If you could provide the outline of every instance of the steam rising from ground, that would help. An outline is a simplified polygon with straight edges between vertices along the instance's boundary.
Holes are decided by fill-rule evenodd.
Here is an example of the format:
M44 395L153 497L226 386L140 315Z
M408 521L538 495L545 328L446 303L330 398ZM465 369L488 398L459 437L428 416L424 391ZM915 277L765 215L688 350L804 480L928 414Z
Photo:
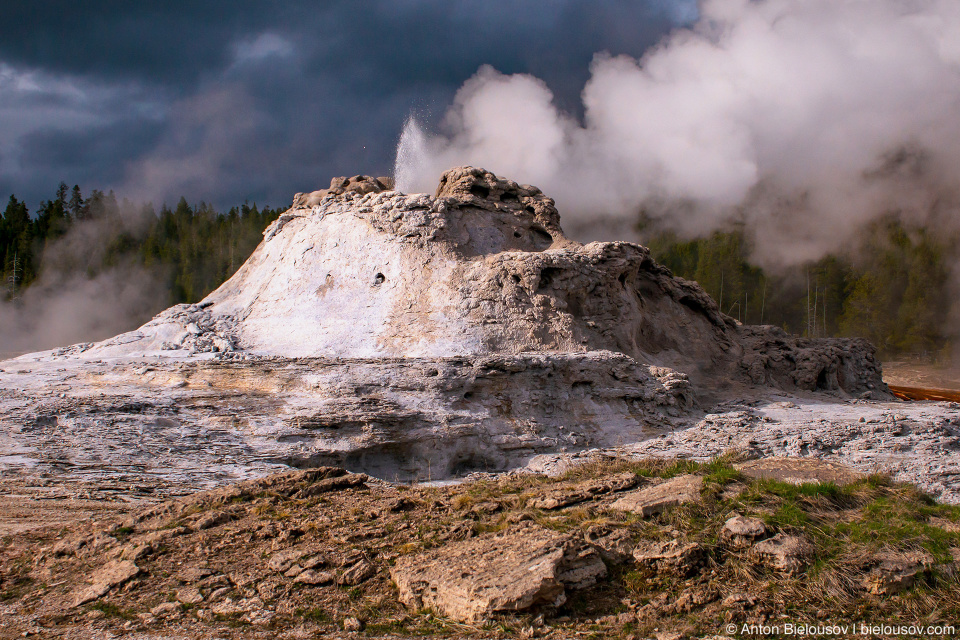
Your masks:
M89 220L74 225L66 235L53 242L45 249L40 277L10 302L0 302L0 360L24 353L103 339L134 329L164 308L169 297L169 285L164 273L146 270L135 265L123 264L107 267L107 238L113 237L118 227L130 233L137 233L137 224L143 222L128 211L125 216L99 220Z
M89 341L101 340L134 328L151 317L157 310L157 304L165 299L164 291L155 277L144 272L117 271L102 274L92 280L78 275L65 280L47 280L39 282L26 289L19 303L0 303L0 338L0 360L23 353Z
M557 199L567 228L584 239L625 233L642 210L668 227L699 235L733 220L743 221L758 237L756 259L765 266L798 263L837 249L866 221L891 211L918 222L956 217L960 160L960 2L946 0L704 0L697 25L672 34L640 60L597 54L583 96L583 123L556 109L548 86L530 75L505 76L485 66L460 89L438 135L427 135L413 118L407 122L398 150L396 176L401 191L429 191L444 168L470 163L539 187Z

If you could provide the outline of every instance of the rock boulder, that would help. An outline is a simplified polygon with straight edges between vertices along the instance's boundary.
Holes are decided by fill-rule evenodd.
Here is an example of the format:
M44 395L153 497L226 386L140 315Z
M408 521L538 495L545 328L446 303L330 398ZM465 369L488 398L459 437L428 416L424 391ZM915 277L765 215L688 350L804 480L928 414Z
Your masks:
M862 584L867 591L875 595L890 595L899 593L913 586L917 581L932 565L932 558L922 553L907 554L890 552L877 555L873 560L874 567L863 579Z
M784 573L798 573L806 567L812 553L812 548L807 539L801 536L779 533L775 536L759 542L751 547L747 556L757 564Z
M502 533L457 543L419 555L401 558L391 569L391 577L399 589L401 602L415 608L431 607L454 619L468 622L482 619L496 613L524 611L539 606L558 606L565 602L567 589L579 589L587 587L606 575L606 568L596 551L579 538L531 525L513 528Z
M74 606L78 606L94 601L107 594L111 588L125 583L139 574L141 570L132 562L128 561L114 560L105 564L93 575L91 580L92 584L79 592L75 597Z
M700 491L703 485L702 477L694 475L683 475L665 481L656 485L627 493L612 504L611 509L636 513L644 517L648 517L660 513L668 508L700 501Z
M737 514L727 519L720 532L720 540L722 544L733 549L745 549L750 547L754 542L767 534L767 529L761 519L747 517Z

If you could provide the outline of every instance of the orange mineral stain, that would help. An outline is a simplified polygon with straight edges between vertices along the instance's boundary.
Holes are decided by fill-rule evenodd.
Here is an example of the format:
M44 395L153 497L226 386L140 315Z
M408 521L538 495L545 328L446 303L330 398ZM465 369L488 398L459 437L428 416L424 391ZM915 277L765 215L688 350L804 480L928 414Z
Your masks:
M912 387L893 385L888 385L892 393L897 397L903 400L917 401L918 400L937 401L960 402L960 391L952 390L924 388L920 387Z

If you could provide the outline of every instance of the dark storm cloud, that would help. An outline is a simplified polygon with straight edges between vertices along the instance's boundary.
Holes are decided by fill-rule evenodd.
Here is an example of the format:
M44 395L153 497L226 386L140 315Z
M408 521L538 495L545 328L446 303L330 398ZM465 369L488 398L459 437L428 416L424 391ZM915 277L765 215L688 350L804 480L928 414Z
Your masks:
M428 120L443 112L458 87L484 63L507 73L532 73L547 81L562 108L576 112L591 57L598 51L639 55L674 25L694 18L694 0L575 0L529 1L370 0L363 2L231 2L83 2L2 3L0 11L0 188L35 202L51 195L58 181L81 182L85 189L113 187L132 197L173 200L181 194L225 205L246 199L280 205L295 191L323 187L332 174L389 173L396 140L405 117L414 109Z
M160 3L129 2L125 0L83 2L50 0L41 2L9 2L0 7L0 58L11 64L30 68L39 67L51 72L93 76L106 79L148 79L153 82L193 83L204 71L221 67L229 60L230 52L224 45L237 35L253 29L258 21L257 6L265 3L245 2L189 2L170 0Z
M118 160L129 157L153 148L161 132L160 123L152 123L137 119L116 119L105 124L79 130L44 129L26 135L22 139L23 153L20 161L26 166L45 167L51 175L75 175L73 182L80 182L94 188L99 184L116 184L124 179L123 166ZM50 193L52 184L43 185Z

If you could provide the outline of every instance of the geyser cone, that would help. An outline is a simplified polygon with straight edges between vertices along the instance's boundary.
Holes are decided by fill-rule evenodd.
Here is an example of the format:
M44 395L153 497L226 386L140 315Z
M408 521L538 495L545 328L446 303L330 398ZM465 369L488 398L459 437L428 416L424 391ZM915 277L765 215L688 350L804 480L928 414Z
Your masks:
M617 351L649 363L704 368L735 347L732 323L697 285L674 277L650 258L647 248L627 243L594 243L584 246L565 238L553 202L534 187L518 185L476 168L458 168L445 173L435 196L390 192L376 179L336 180L332 190L299 196L294 206L266 230L264 241L234 276L194 308L201 315L191 320L189 307L175 307L139 330L95 349L102 356L156 351L241 350L256 354L292 357L428 357L506 353L580 353L597 350Z
M228 420L230 437L243 437L258 457L300 465L337 464L391 478L442 477L475 469L505 469L545 452L637 442L699 414L697 396L753 386L832 391L843 394L885 394L871 346L862 340L800 340L771 327L742 327L724 314L697 284L676 277L652 260L646 247L622 242L580 244L565 238L554 202L534 187L517 184L477 168L456 168L444 173L435 195L398 193L374 178L335 179L330 189L296 196L293 206L265 231L263 242L238 272L199 304L174 306L137 330L94 345L82 345L21 358L58 366L67 361L84 374L94 364L99 374L109 370L114 385L131 385L137 397L173 398L179 426Z

